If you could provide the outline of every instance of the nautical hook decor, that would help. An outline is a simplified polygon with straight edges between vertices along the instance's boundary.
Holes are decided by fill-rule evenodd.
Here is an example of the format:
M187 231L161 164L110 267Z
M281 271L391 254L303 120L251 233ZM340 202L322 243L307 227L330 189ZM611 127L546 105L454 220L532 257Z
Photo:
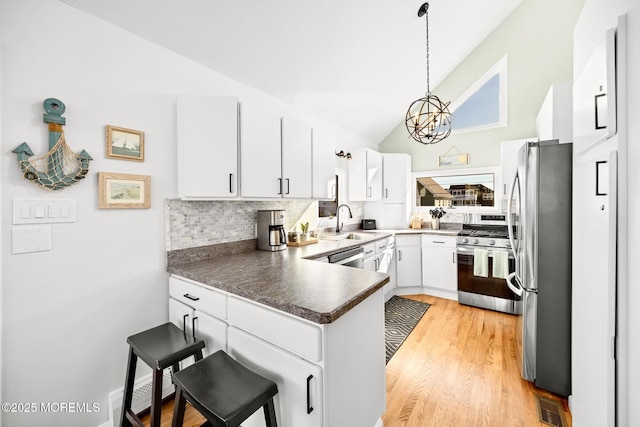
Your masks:
M66 143L63 130L66 120L62 115L65 111L65 104L56 98L49 98L44 100L43 107L45 111L43 121L48 124L49 136L49 151L39 158L29 159L34 154L25 141L12 151L17 154L19 166L23 173L24 178L35 184L54 191L61 190L76 183L85 177L89 169L89 161L93 160L89 154L83 149L78 155L72 151Z

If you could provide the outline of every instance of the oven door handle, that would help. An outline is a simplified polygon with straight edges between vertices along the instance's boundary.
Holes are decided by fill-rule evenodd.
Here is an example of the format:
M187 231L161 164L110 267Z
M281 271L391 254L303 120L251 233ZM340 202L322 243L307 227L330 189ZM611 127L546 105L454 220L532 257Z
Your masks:
M474 248L465 247L457 246L456 249L457 254L462 255L466 255L473 256L474 254ZM494 250L490 249L488 251L488 255L489 257L493 257ZM508 254L509 259L514 259L514 257L511 251L507 251L509 255Z
M523 293L523 289L521 285L520 284L515 272L509 273L506 279L506 283L509 289L516 295L520 297L521 297ZM515 279L515 284L514 282Z

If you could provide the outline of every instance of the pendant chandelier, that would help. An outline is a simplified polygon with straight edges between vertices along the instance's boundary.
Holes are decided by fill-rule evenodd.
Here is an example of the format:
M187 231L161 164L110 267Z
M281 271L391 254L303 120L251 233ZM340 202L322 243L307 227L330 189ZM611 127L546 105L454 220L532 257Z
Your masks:
M424 97L417 100L412 103L407 111L405 123L411 137L418 142L426 145L438 143L450 135L453 117L448 108L450 102L443 103L437 96L430 94L429 67L429 46L428 3L424 3L420 8L418 12L418 17L426 16L426 52L427 74L427 91Z

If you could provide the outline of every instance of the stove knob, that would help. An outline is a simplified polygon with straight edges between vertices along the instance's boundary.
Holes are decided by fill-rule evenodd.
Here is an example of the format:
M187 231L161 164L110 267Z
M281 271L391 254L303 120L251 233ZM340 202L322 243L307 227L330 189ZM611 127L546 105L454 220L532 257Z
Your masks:
M469 239L465 237L463 238L462 239L462 243L468 243L469 241Z
M477 244L479 243L479 239L473 239L472 242L473 244Z
M492 239L488 241L488 244L491 245L495 245L496 241L495 243L495 240Z
M511 246L511 245L510 241L506 241L508 242L505 242L505 247L510 248Z

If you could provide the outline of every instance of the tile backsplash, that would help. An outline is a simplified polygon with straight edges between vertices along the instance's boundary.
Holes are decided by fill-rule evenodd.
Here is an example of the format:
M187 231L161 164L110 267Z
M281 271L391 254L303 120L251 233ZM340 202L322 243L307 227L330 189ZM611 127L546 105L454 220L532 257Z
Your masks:
M309 222L311 230L335 229L335 217L329 218L318 218L318 201L297 200L250 201L246 200L210 201L191 201L179 199L166 199L165 204L165 230L166 250L171 251L223 243L254 239L258 210L279 209L286 209L286 231L297 229L299 223ZM349 202L354 217L349 219L347 211L342 212L341 222L346 226L356 226L362 218L363 202Z
M290 229L296 225L298 219L303 218L311 224L313 230L317 222L317 202L311 201L205 201L187 201L179 199L167 199L165 203L166 241L166 251L251 239L255 238L255 227L258 210L277 209L286 209L286 228Z

